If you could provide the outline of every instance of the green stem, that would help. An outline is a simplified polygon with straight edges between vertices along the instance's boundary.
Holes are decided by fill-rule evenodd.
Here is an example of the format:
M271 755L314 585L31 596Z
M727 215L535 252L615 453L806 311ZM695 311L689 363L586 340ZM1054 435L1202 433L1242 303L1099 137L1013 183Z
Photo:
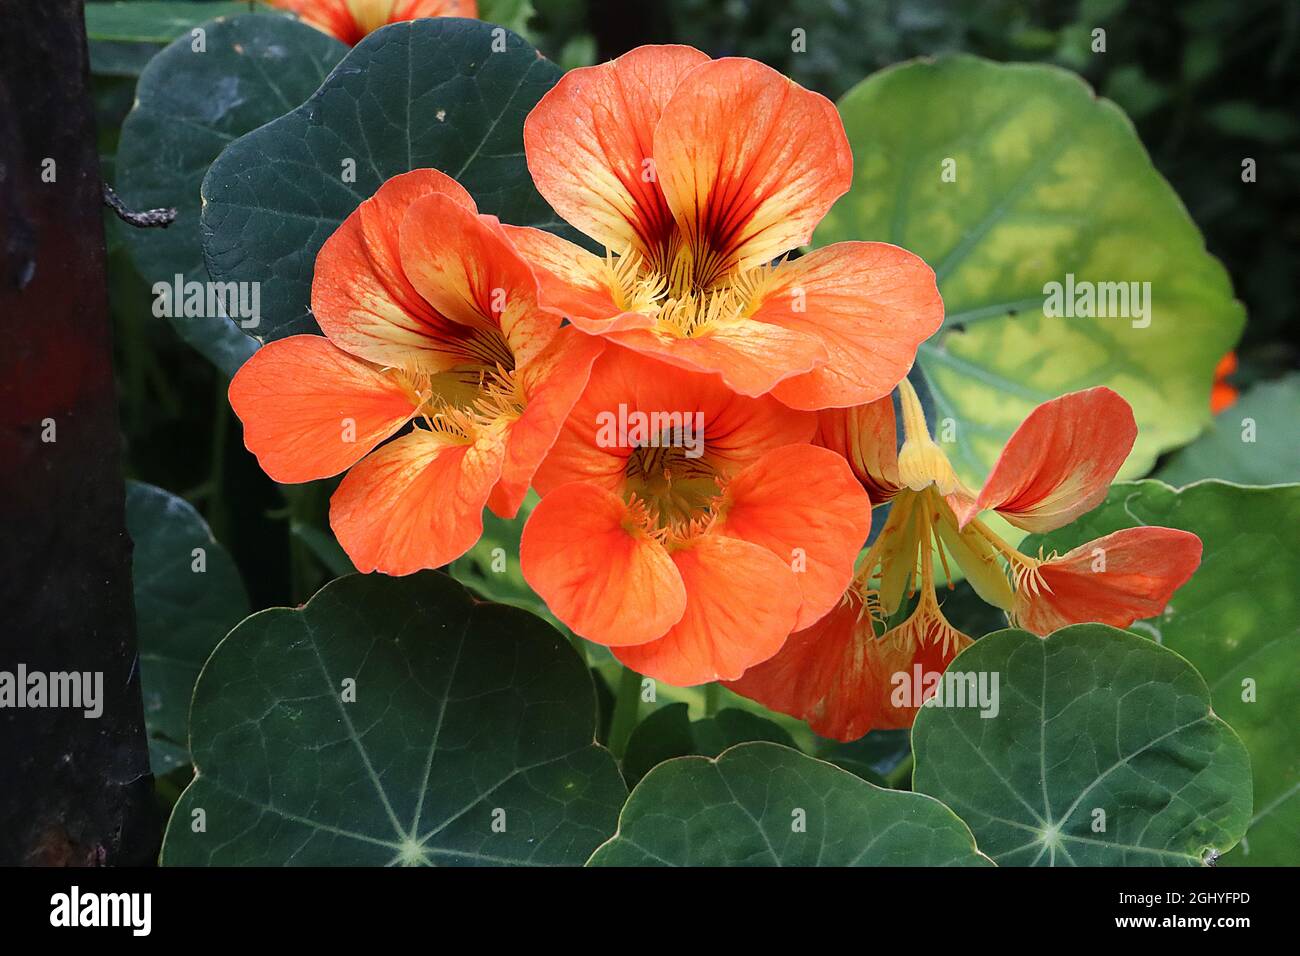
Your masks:
M623 757L632 732L638 722L642 679L639 674L628 668L624 668L617 688L609 735L609 749L619 760Z
M715 716L719 709L721 700L721 685L716 682L706 684L704 702L705 716L710 717Z
M308 484L286 487L282 489L287 501L289 514L290 580L294 603L302 604L313 594L321 579L321 568L307 543L292 530L297 526L323 527L328 505L327 487L318 481Z
M886 782L891 789L906 790L911 790L911 781L914 765L913 756L909 753L886 777Z
M215 396L210 455L210 463L206 512L208 523L213 535L217 540L225 542L228 529L227 511L223 493L225 486L223 481L225 454L230 412L224 379L218 377Z

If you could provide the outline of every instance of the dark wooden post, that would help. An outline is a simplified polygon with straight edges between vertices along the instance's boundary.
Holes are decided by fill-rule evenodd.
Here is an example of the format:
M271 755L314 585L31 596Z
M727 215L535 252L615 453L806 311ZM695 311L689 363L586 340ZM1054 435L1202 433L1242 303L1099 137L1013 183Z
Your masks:
M0 673L0 778L0 864L82 865L148 863L159 840L140 698L130 569L131 545L125 530L119 430L106 290L102 192L88 74L81 0L0 0ZM32 687L13 686L23 667L28 674L78 673L101 676L102 714L87 718L85 708L17 707L3 698L5 674L18 695Z

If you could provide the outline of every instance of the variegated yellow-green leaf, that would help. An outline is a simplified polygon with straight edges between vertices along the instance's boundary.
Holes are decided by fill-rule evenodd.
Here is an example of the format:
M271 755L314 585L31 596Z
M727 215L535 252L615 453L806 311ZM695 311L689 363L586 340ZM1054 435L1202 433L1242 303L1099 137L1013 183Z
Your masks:
M905 64L876 74L845 94L838 105L855 155L854 187L836 205L814 237L817 244L854 239L892 242L921 255L935 270L946 309L945 326L920 350L919 363L934 392L937 417L956 422L951 458L968 482L982 480L1011 431L1036 404L1065 392L1097 385L1109 385L1132 403L1141 432L1125 473L1143 475L1161 452L1189 442L1210 422L1209 394L1215 362L1235 343L1245 320L1223 267L1205 251L1202 237L1169 185L1154 168L1131 124L1118 107L1097 97L1077 75L1046 65L1001 65L966 55ZM1044 314L1053 282L1073 286L1074 317ZM1091 288L1095 314L1102 299L1109 315L1079 316L1086 288Z

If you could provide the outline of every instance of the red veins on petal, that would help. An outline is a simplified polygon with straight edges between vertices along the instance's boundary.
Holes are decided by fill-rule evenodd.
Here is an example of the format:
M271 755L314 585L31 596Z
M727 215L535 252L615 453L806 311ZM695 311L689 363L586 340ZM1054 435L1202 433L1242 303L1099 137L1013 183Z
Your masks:
M773 267L770 262L808 241L814 228L851 182L852 160L842 124L832 104L756 61L737 58L714 60L689 47L647 45L603 65L570 71L538 104L525 122L525 147L530 171L540 192L565 219L606 247L603 257L534 230L509 230L521 253L538 271L542 304L583 330L684 369L717 374L734 391L749 397L770 394L800 409L852 406L886 395L912 365L917 346L942 323L942 306L931 269L910 253L881 243L843 243Z

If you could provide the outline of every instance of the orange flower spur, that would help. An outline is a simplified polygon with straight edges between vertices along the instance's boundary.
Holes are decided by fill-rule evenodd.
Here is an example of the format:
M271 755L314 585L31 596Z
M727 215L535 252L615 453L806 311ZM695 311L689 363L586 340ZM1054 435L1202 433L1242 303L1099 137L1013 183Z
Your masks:
M605 247L600 256L536 228L506 228L522 254L538 268L543 302L583 330L689 370L718 373L732 390L749 397L770 393L792 408L815 409L863 404L888 393L912 365L917 346L940 326L942 306L932 270L915 255L883 242L843 242L773 265L773 261L810 240L813 229L852 182L852 159L842 124L832 103L753 59L714 59L686 46L644 46L603 65L569 71L529 114L523 131L528 166L539 191L564 219Z
M267 343L238 371L229 388L230 403L244 425L245 443L271 478L284 483L304 482L348 471L331 500L330 522L341 544L359 570L403 574L448 563L470 548L481 534L483 506L506 518L516 514L536 470L582 390L601 342L561 326L557 317L538 308L536 280L491 216L479 215L470 196L454 179L426 168L392 178L353 212L323 246L317 258L312 293L312 308L325 336L298 335ZM408 425L404 435L380 445Z
M920 701L914 695L899 697L897 675L940 673L970 640L945 619L936 592L936 562L952 587L947 561L955 560L980 598L1006 611L1012 623L1043 636L1067 624L1095 621L1121 627L1158 613L1199 564L1202 544L1195 534L1156 526L1120 530L1061 555L1030 557L1005 542L977 516L991 509L1019 528L1040 533L1066 524L1099 504L1137 437L1132 411L1122 398L1106 387L1071 393L1037 407L1011 437L979 494L964 489L942 449L931 439L916 392L905 379L899 386L905 438L896 455L894 406L889 398L858 408L820 414L818 441L845 456L875 502L891 501L890 514L842 600L830 614L791 638L779 654L729 686L738 693L806 721L821 735L852 741L871 730L910 727ZM909 613L904 598L917 598Z
M355 45L370 33L390 23L443 16L470 18L478 18L477 0L266 0L272 5L292 12L305 22L349 45Z
M542 497L523 531L520 553L522 573L555 615L580 635L609 647L629 668L682 687L734 676L777 653L790 633L817 620L837 602L853 574L853 562L870 529L870 502L842 457L808 443L816 427L815 415L791 409L769 397L749 398L732 393L715 376L678 369L623 349L610 349L595 363L590 381L534 482Z

